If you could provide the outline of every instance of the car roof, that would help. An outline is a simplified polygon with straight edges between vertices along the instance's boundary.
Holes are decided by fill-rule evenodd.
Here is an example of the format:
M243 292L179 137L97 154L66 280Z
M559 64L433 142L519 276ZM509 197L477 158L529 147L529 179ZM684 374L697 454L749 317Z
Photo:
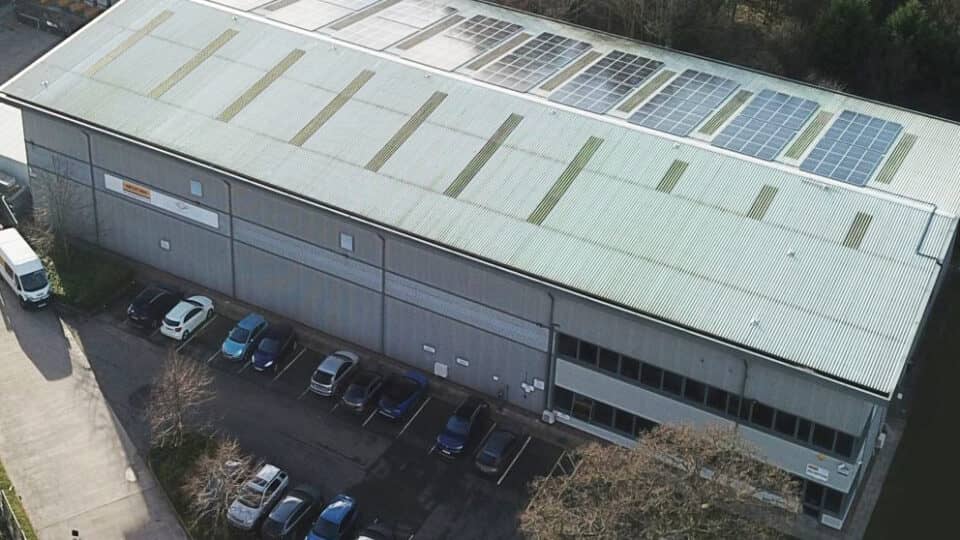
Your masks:
M265 321L265 319L260 315L255 313L251 313L247 315L237 323L237 326L249 330L253 330L256 326Z
M341 494L336 496L332 502L323 510L321 517L326 520L333 523L341 523L350 509L352 509L355 504L354 498Z
M264 464L256 474L256 478L259 479L264 480L268 482L274 479L281 471L278 467L270 464Z
M496 430L489 436L484 446L484 450L490 450L499 453L512 441L518 437L515 433L505 430Z
M319 371L332 375L336 373L341 366L349 361L353 362L338 353L334 353L329 355L322 361L318 367Z
M179 320L189 312L189 311L198 307L196 304L189 302L185 300L181 300L168 312L167 317L173 320Z

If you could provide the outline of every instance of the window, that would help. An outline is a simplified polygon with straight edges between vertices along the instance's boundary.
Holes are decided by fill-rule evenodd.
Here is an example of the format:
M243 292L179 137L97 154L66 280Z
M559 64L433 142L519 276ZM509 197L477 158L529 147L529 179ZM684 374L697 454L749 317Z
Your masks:
M808 420L800 418L798 422L798 428L796 437L805 443L809 441L810 435L812 428L812 423Z
M598 401L593 403L593 416L592 421L597 424L607 427L613 427L614 408L609 405Z
M643 364L641 371L640 382L645 385L654 388L659 389L661 385L663 370L657 367L647 364Z
M565 388L559 387L555 387L555 391L553 400L554 402L554 408L568 413L572 411L573 399L573 393Z
M574 393L573 401L572 416L578 419L589 422L591 417L592 401L588 398L587 398Z
M722 412L726 411L728 394L726 391L717 388L709 387L707 390L706 405L710 408Z
M557 351L558 355L573 358L577 357L578 340L576 338L563 334L557 334Z
M740 412L740 398L738 395L730 394L729 397L727 407L727 413L733 416L737 416Z
M774 414L774 409L768 406L758 402L754 402L753 411L751 417L751 422L758 425L769 429L773 426Z
M667 392L678 396L682 394L683 381L683 377L675 373L664 370L663 385L663 390Z
M193 196L198 197L203 197L203 188L202 183L196 180L190 180L190 191Z
M591 343L584 341L580 341L578 359L583 362L593 365L597 365L597 346Z
M814 423L813 435L812 440L812 444L817 447L825 450L832 451L833 447L835 431L832 429L822 425Z
M607 349L601 348L599 352L599 369L615 374L618 373L619 367L619 355L616 353Z
M820 507L823 496L824 487L814 482L807 481L804 492L804 503L816 507Z
M825 488L825 495L823 503L823 509L834 514L840 514L842 509L843 499L843 493L830 488Z
M684 396L689 400L702 404L705 399L706 389L706 385L688 378L684 388Z
M658 426L657 423L638 416L635 419L634 435L639 436L643 432L649 431Z
M621 410L616 410L614 426L615 429L626 434L634 434L634 415L625 412Z
M621 356L620 373L623 377L634 380L639 379L640 373L640 364L638 360L625 356Z
M750 417L751 411L755 403L753 400L748 399L744 399L741 404L738 412L739 416L742 420L748 421Z
M855 438L848 434L839 431L836 433L835 452L843 456L852 457L855 444Z
M797 422L797 416L782 411L777 411L774 428L777 432L793 437L796 430Z
M340 232L340 245L341 249L352 252L354 251L354 239L352 235L345 233Z

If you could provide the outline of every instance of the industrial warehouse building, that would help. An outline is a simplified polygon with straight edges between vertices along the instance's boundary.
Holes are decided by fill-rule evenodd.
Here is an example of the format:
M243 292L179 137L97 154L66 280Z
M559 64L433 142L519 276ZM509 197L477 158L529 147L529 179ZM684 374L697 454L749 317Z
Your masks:
M645 428L663 422L733 425L773 463L805 480L804 511L831 527L842 528L880 444L882 427L940 284L957 225L960 127L942 120L468 0L124 0L1 88L0 99L21 109L31 182L35 189L57 174L75 182L76 233L111 250L268 309L512 404L621 444L631 444Z

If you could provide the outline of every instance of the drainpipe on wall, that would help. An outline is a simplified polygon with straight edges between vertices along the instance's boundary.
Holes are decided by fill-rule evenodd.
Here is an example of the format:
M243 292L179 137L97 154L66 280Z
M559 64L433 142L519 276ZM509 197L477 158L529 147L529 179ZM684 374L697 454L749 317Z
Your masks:
M735 420L735 430L739 428L741 422L741 416L746 399L745 396L745 391L748 378L749 365L746 358L741 358L743 365L743 376L742 376L737 414Z
M386 356L385 343L386 319L386 313L385 309L386 301L386 295L385 278L387 269L386 262L385 248L386 244L385 238L380 232L374 232L380 240L381 244L381 317L380 340L380 351L382 355Z
M547 290L547 294L550 299L549 330L548 335L547 370L547 381L545 382L546 392L545 409L552 410L552 403L555 372L555 356L554 352L555 334L554 312L555 298L551 292Z
M236 299L237 297L236 269L234 239L233 221L232 204L232 186L228 180L220 178L227 190L227 219L229 222L229 238L231 281L231 296Z
M80 129L81 133L85 136L87 145L88 155L88 162L91 178L91 192L93 213L95 229L95 239L96 245L100 246L100 233L96 193L96 180L92 155L92 146L90 134L85 130Z

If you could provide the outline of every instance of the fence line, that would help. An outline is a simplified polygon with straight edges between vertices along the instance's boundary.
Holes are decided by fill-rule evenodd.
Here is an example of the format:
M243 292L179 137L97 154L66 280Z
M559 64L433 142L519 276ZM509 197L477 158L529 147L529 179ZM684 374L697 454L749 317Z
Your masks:
M27 540L26 536L8 500L6 491L0 490L0 537L4 540Z

